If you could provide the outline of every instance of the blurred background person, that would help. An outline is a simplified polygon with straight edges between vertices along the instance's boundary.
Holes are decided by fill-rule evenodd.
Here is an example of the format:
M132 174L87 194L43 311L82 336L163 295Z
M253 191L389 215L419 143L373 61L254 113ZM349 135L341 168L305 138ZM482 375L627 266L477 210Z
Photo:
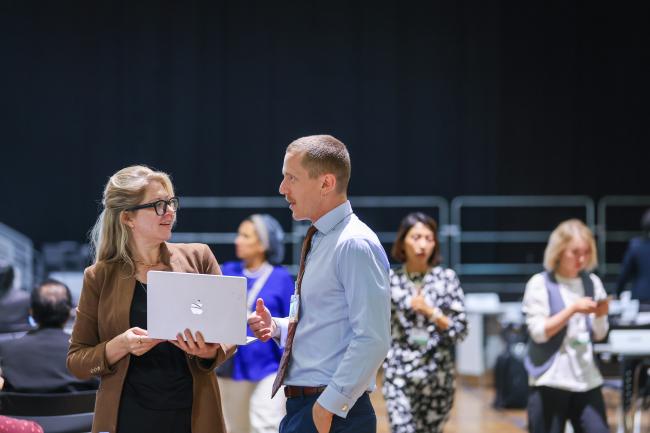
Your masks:
M38 327L18 339L0 342L0 363L4 369L5 390L17 392L34 393L69 392L98 388L99 381L95 378L80 380L71 375L66 366L66 359L69 346L70 335L63 331L64 326L70 315L72 307L72 298L69 288L58 280L49 279L44 281L31 292L31 314Z
M95 263L86 269L67 361L72 374L81 378L100 376L101 384L98 392L92 430L125 433L145 432L168 433L221 433L225 431L217 379L212 371L235 350L225 345L205 343L200 333L180 330L176 340L166 341L148 338L147 330L147 272L151 270L213 274L220 274L220 268L209 247L203 244L168 244L180 204L168 175L143 166L130 166L115 173L107 182L102 199L103 209L93 229L91 239L95 253Z
M43 433L43 429L36 422L23 420L12 418L6 416L0 415L0 433ZM0 390L2 392L5 381L4 381L2 368L0 368Z
M217 370L219 377L226 426L229 433L265 433L278 432L280 422L285 414L285 397L281 392L271 399L271 391L283 350L273 344L262 344L258 342L239 348L235 355ZM262 297L273 316L282 317L288 316L291 296L294 290L293 279L284 267L280 265L284 256L284 233L278 221L268 214L254 214L247 218L240 224L235 242L236 256L241 261L227 262L222 265L223 275L242 276L247 277L248 287L247 299L249 311L254 311L257 297ZM252 336L252 332L248 329L248 333Z
M616 287L616 292L619 297L630 282L631 286L630 298L639 300L639 311L650 311L650 208L644 212L641 220L642 236L631 239L625 253ZM626 358L623 362L623 380L633 377L638 365L644 361L642 359ZM638 386L646 396L650 391L647 373L638 376ZM623 392L623 405L624 413L629 409L631 401L631 393Z
M13 266L7 261L0 259L0 333L9 333L26 331L31 329L29 321L29 293L23 290L13 288L15 276Z
M608 301L601 280L591 272L597 265L596 245L591 230L578 219L563 221L551 234L544 255L544 272L535 275L527 282L523 302L523 310L531 340L525 362L529 375L528 427L531 433L562 433L568 419L576 432L603 433L609 432L601 387L603 380L594 359L592 342L604 339L608 331Z
M619 296L625 290L628 283L631 283L631 298L639 300L640 304L639 311L650 311L650 208L643 215L641 220L642 236L635 238L630 241L624 257L619 277L617 283L617 287L616 291Z
M383 390L391 427L393 433L411 433L442 432L453 403L455 385L454 344L463 339L467 332L467 321L464 306L464 294L455 272L439 265L440 260L436 221L421 211L407 215L401 222L392 251L392 257L403 265L390 271L392 344L384 364L384 376Z

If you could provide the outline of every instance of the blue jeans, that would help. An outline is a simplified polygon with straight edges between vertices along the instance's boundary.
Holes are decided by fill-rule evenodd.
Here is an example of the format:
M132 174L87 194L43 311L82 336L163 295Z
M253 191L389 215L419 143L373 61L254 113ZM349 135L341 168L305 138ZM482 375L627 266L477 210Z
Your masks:
M364 393L357 401L344 419L334 414L330 433L376 433L376 416L368 394ZM313 421L312 412L313 406L319 396L314 394L313 396L288 398L286 404L286 415L283 419L280 425L280 433L318 433Z

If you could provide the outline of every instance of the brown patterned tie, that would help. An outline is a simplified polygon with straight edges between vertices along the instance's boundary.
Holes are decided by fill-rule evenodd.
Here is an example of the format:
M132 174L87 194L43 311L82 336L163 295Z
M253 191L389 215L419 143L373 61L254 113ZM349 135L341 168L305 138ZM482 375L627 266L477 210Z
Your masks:
M274 397L284 380L290 360L293 341L297 326L298 318L295 320L289 320L287 335L284 351L280 362L277 374L272 387L272 398ZM296 295L300 296L301 286L305 270L305 259L311 247L311 241L317 230L313 224L308 230L305 238L303 242L298 275L297 274L295 293Z

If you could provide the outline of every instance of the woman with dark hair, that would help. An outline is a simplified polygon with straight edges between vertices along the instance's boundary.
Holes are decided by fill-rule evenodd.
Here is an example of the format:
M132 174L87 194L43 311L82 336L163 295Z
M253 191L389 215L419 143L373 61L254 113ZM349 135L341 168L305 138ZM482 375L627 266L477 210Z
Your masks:
M226 427L229 433L268 433L277 432L281 421L285 413L285 396L279 393L270 399L273 384L283 351L275 344L253 344L240 347L235 355L224 365L230 367L217 370L221 390ZM240 260L223 263L222 270L224 275L247 277L248 284L247 297L249 311L254 311L257 298L263 298L266 306L274 316L284 317L289 314L290 299L294 291L294 282L287 270L281 265L284 255L284 232L276 219L267 214L253 214L241 222L235 242L236 257Z
M384 364L385 374L383 386L392 433L441 432L452 406L455 386L453 353L455 343L463 339L467 332L467 321L464 309L463 292L455 272L439 265L440 260L436 221L425 213L418 212L407 215L401 222L391 254L402 266L390 272L392 344Z

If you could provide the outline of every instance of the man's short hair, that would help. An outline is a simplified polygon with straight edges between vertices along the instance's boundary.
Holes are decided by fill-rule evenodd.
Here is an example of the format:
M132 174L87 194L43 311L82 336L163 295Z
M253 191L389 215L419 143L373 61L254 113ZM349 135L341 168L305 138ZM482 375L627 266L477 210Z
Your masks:
M303 167L307 169L310 177L314 178L323 174L332 173L336 178L336 190L339 194L347 192L349 182L351 173L351 164L349 154L347 148L341 141L330 135L313 135L299 138L288 145L286 152L297 153L303 153L302 163Z
M40 327L62 327L68 319L72 305L72 298L70 290L64 283L54 279L46 279L37 286L31 293L31 302L32 316ZM52 290L48 288L54 286L59 290Z

